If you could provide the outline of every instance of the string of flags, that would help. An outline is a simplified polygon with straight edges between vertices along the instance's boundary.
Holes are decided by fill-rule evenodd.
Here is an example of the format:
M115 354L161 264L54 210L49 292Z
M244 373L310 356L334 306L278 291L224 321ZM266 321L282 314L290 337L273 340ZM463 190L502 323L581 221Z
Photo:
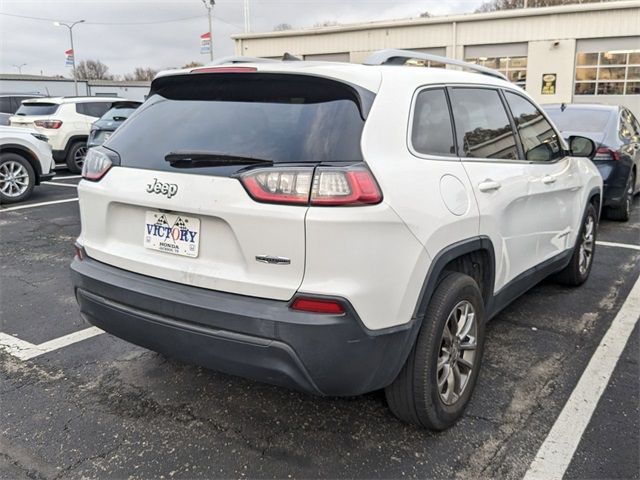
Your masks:
M74 58L74 54L73 49L70 49L65 51L66 60L65 62L65 66L73 66Z
M201 45L200 48L200 53L203 54L209 54L211 50L211 35L208 31L200 36Z

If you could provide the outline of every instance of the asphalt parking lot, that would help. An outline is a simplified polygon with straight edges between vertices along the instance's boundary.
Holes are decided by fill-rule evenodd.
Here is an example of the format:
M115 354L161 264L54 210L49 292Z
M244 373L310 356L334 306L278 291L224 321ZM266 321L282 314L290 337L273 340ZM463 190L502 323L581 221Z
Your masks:
M80 230L76 191L77 177L63 177L64 172L51 183L40 187L26 204L0 209L1 258L0 312L3 346L0 350L0 478L209 478L214 477L295 478L328 477L373 478L523 478L542 447L555 431L561 442L571 436L571 429L554 428L595 353L621 310L638 318L640 310L628 303L640 273L640 199L636 198L633 220L626 224L603 221L599 231L599 244L590 280L580 289L570 289L545 281L509 307L488 325L485 357L478 387L466 416L452 430L437 434L402 424L391 415L380 392L354 398L318 398L213 372L169 359L89 328L80 317L70 284L68 266L73 253L73 241ZM636 324L600 397L564 473L565 478L640 478L640 333ZM617 342L624 345L628 334Z

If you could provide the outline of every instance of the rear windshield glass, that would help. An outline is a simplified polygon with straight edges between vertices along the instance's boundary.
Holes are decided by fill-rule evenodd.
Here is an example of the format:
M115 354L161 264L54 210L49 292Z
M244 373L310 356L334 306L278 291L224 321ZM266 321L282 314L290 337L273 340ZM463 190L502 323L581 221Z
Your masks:
M124 107L122 108L114 108L110 110L101 117L102 120L112 120L116 119L119 120L123 120L129 117L135 110L135 108Z
M58 104L48 103L35 102L33 103L23 103L19 108L16 113L16 115L22 115L26 116L35 115L50 115L56 112L59 106Z
M164 83L156 84L151 98L139 108L104 146L120 153L123 166L161 170L173 170L164 157L171 152L209 152L228 156L256 158L281 163L362 161L360 142L364 122L359 106L360 96L352 86L331 80L308 76L294 75L247 73L239 74L225 73L221 74L195 74L166 79ZM189 173L212 173L211 167L189 169Z
M560 131L573 132L604 132L610 117L611 113L607 111L600 110L580 109L567 109L563 112L559 109L547 109L546 111Z

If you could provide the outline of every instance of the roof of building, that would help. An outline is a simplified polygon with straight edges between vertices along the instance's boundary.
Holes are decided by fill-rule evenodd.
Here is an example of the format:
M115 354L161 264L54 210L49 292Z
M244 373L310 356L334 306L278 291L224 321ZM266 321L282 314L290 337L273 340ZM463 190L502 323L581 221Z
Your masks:
M234 40L312 35L353 31L410 26L428 25L457 22L468 22L506 18L528 17L548 15L627 9L640 8L640 0L623 0L598 3L576 4L547 7L524 8L483 13L476 13L390 20L348 24L325 27L319 27L257 33L242 33L230 35Z
M37 81L56 81L73 82L73 79L63 77L45 76L25 74L0 73L0 80L14 80ZM104 80L77 80L80 82L85 82L92 86L141 86L146 87L150 86L151 81L138 81Z

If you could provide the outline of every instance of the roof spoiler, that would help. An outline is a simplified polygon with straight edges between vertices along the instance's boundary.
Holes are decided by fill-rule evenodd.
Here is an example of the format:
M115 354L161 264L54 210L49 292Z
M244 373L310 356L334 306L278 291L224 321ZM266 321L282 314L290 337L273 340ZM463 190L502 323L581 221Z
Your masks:
M363 64L372 66L379 65L403 65L407 60L414 59L430 61L455 66L478 73L494 77L502 80L509 81L507 77L498 71L482 66L441 56L408 50L390 49L376 51L368 57Z

